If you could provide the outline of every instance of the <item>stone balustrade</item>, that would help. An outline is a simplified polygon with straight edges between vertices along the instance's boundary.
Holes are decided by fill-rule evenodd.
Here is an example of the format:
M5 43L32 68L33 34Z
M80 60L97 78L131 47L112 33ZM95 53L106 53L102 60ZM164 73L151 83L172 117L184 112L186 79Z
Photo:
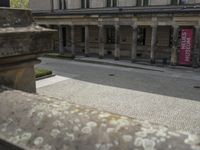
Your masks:
M71 104L65 101L26 93L5 88L1 88L0 91L0 139L13 144L23 149L32 150L89 150L138 150L142 149L149 150L154 150L158 149L167 150L200 150L200 139L197 135L193 135L185 132L180 132L171 130L166 127L139 120L117 115L102 111L85 107L80 105Z

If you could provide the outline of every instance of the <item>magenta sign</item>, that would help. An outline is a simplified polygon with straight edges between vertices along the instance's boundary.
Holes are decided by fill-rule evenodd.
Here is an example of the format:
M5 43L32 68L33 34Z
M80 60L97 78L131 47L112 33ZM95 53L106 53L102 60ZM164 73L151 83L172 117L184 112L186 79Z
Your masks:
M193 36L193 29L181 29L181 41L180 45L179 60L179 64L182 65L191 65L192 61L191 60L192 56L192 52Z

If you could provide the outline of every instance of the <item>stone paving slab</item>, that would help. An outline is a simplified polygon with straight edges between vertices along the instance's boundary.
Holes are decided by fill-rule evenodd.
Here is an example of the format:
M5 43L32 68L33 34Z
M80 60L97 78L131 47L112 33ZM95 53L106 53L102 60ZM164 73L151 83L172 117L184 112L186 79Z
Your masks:
M41 88L38 88L38 93L42 95L46 95L68 101L73 103L90 106L94 108L101 109L115 113L128 116L133 117L144 120L147 120L151 122L162 124L175 129L184 130L200 134L200 103L195 101L191 101L191 100L155 94L133 90L126 89L109 86L82 81L74 79L70 79L58 83Z
M58 82L60 82L70 79L65 77L64 77L56 75L56 76L51 77L44 79L36 81L36 87L39 88L47 86L54 84Z

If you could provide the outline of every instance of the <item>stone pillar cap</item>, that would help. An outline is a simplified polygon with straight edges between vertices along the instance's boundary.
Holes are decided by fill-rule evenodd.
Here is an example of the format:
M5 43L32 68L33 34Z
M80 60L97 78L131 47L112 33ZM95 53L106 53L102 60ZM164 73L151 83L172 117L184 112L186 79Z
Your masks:
M18 56L31 55L36 54L40 54L48 52L53 49L52 48L52 44L54 37L54 30L47 29L39 26L35 23L32 16L31 11L27 9L25 10L18 9L0 8L0 46L1 44L0 51L0 59L9 57ZM0 64L2 64L1 61Z

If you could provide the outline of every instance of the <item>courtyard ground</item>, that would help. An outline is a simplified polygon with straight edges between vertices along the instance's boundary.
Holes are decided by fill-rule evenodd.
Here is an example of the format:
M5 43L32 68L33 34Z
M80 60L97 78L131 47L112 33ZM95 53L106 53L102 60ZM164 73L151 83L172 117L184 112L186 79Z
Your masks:
M53 71L57 76L43 80L37 81L37 90L38 94L58 98L62 100L66 100L69 102L85 105L95 108L143 120L147 120L151 122L168 126L168 127L192 132L200 134L200 89L194 87L200 86L200 72L189 69L185 70L181 69L159 68L163 71L156 70L152 70L120 67L107 65L103 65L66 60L47 58L41 58L43 62L37 66L40 67L45 68Z

